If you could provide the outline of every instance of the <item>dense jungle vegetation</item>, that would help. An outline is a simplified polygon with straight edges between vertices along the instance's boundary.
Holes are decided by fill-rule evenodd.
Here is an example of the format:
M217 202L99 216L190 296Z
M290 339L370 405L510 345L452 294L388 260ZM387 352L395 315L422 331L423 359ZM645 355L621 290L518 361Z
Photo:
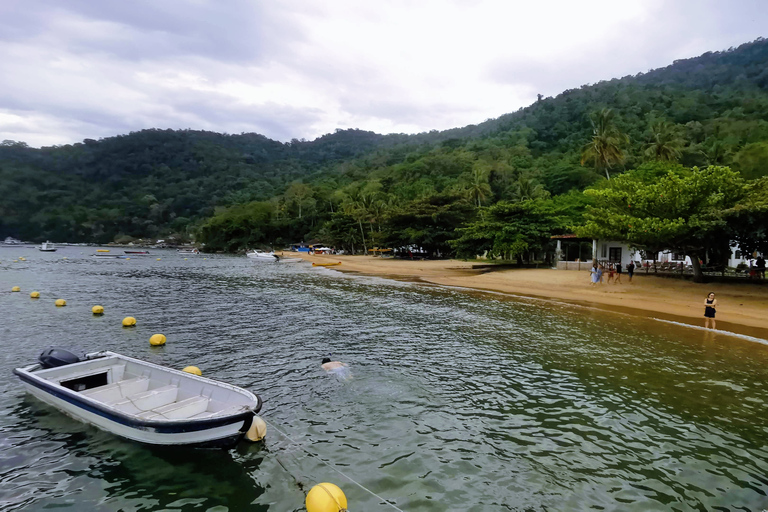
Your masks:
M760 39L737 48L674 62L668 67L569 90L553 98L540 98L530 106L474 126L412 135L381 135L359 130L340 130L311 141L276 142L257 134L232 135L186 130L149 130L77 144L34 149L21 142L5 141L0 145L0 235L32 240L111 242L143 238L194 238L211 251L233 251L260 246L275 247L312 238L356 253L383 246L418 246L431 255L473 256L487 251L502 258L522 259L550 248L550 235L577 230L587 236L622 236L641 247L672 247L671 239L684 239L681 249L690 254L717 255L729 239L738 239L747 247L765 250L768 159L768 41ZM659 217L657 238L632 236L640 217L628 210L636 194L645 198L645 219ZM676 199L656 204L650 198L661 183ZM702 189L721 198L699 197ZM695 211L707 218L690 221Z

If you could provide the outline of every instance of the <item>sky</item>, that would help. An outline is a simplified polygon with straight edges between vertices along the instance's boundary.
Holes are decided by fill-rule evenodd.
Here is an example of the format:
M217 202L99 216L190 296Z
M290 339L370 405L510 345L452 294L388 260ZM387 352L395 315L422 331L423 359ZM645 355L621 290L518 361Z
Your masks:
M339 129L356 128L383 133L412 133L461 127L513 112L534 102L537 95L554 96L565 90L670 65L674 60L726 49L768 35L768 3L763 0L579 0L377 0L271 0L0 0L0 140L23 141L34 147L68 144L151 128L194 129L230 133L255 132L276 140L311 139Z

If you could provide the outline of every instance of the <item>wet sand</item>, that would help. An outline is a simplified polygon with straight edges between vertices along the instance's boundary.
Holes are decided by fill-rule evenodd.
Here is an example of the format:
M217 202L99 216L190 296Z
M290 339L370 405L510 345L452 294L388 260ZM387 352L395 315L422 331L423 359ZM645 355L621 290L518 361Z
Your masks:
M719 283L699 284L678 279L636 273L631 284L626 273L622 274L622 284L608 284L606 273L603 284L591 285L589 272L546 269L502 269L490 271L481 263L456 260L402 260L365 256L325 255L285 252L286 257L299 257L315 263L343 262L340 266L328 267L335 270L479 290L559 301L641 316L646 316L704 327L704 301L708 292L714 291L718 300L717 329L768 339L768 284L740 283Z

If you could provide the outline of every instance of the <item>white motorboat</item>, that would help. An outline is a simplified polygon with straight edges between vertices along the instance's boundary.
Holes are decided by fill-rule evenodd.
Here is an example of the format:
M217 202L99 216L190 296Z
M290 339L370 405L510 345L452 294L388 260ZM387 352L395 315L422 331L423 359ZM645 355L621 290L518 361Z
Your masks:
M45 241L39 248L39 250L45 252L54 252L58 249L49 241Z
M246 257L259 261L263 261L276 262L280 260L279 256L278 256L272 252L267 252L259 250L253 250L246 252Z
M128 439L154 445L184 445L214 447L228 447L237 443L251 427L255 415L261 409L262 401L258 396L242 388L106 351L89 354L82 358L63 349L50 349L42 353L37 364L14 370L29 393L72 417Z
M201 252L196 248L181 248L176 251L180 254L192 254L197 255Z

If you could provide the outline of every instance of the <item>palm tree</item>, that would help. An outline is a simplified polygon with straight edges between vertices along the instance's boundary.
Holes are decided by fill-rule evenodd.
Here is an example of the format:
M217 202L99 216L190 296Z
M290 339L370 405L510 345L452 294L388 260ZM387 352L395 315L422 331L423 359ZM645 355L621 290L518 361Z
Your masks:
M664 120L659 120L651 124L650 129L651 137L649 142L644 145L644 152L647 157L652 160L672 162L676 162L680 157L684 141L679 134L677 127Z
M474 203L476 200L478 208L482 206L482 201L488 198L491 194L491 188L489 182L489 170L483 167L477 165L472 169L471 180L468 189L470 195Z
M550 194L543 185L534 178L528 175L521 174L516 182L512 186L512 196L517 201L531 200L536 199L549 197Z
M628 136L620 131L614 122L614 113L611 109L604 108L590 115L593 135L591 141L584 146L581 162L582 166L589 161L594 161L595 169L599 172L604 171L608 180L610 178L609 169L624 162L624 153L622 147L630 142Z

